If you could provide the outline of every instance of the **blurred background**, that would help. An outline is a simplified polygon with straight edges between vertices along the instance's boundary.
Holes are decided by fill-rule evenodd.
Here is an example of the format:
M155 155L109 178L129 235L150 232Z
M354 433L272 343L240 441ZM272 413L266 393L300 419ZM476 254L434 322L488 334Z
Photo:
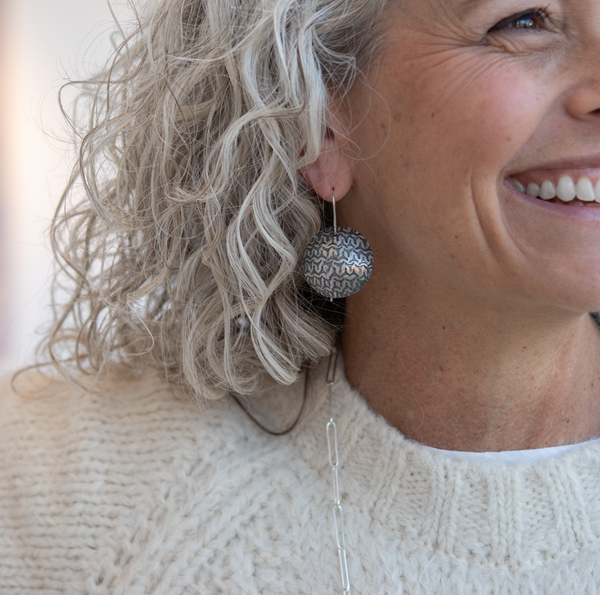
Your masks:
M69 136L58 106L58 89L68 80L83 76L105 61L112 48L109 32L115 28L108 0L0 0L0 373L30 362L39 337L35 331L49 321L48 279L51 261L47 238L47 229L72 165L74 152L68 143ZM126 20L130 14L124 0L110 3L119 20Z

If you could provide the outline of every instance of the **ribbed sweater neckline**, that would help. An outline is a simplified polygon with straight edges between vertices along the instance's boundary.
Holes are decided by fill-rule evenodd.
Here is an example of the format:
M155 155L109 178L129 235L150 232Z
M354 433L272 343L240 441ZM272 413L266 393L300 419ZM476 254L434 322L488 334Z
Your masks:
M583 550L600 539L600 444L592 443L554 459L508 466L452 459L406 438L372 410L358 393L349 386L340 364L333 390L333 413L337 424L340 455L340 483L347 525L353 523L353 515L364 515L370 523L427 551L463 560L469 565L507 566L513 570L528 565L538 566ZM290 438L301 457L325 478L329 473L325 427L330 415L325 376L326 365L321 364L311 375L311 390L306 414ZM329 501L314 505L327 506Z

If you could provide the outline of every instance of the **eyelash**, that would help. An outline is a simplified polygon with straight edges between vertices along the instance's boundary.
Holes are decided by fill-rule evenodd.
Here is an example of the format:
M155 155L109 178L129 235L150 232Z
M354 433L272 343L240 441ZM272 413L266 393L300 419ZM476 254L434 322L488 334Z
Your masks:
M487 33L491 33L508 29L519 30L536 30L548 25L550 21L550 15L548 9L537 8L524 11L506 18L502 20L491 28ZM519 21L524 21L527 20L537 20L539 27L511 27L510 25Z

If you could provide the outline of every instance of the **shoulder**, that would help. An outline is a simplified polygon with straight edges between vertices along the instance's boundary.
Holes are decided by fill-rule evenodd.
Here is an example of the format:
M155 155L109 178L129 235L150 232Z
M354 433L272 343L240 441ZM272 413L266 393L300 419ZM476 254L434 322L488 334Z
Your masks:
M61 378L39 374L28 373L13 379L7 376L0 379L0 438L6 448L19 446L27 449L37 445L47 447L77 443L86 444L94 442L109 450L112 456L131 456L146 443L171 449L174 443L192 439L196 447L202 442L209 446L211 440L234 441L239 433L239 439L249 438L240 415L229 402L200 403L188 396L178 387L166 384L151 373L142 378L105 379L100 383L88 389L84 389Z
M7 586L7 571L18 573L21 584L43 588L56 583L81 593L86 582L103 581L111 589L136 580L152 593L157 580L154 574L173 570L172 551L190 550L192 554L232 536L263 505L272 491L268 477L290 459L284 444L256 429L238 407L228 402L200 405L173 387L162 384L154 377L102 385L101 390L84 392L62 380L31 376L14 391L6 377L0 381L0 549L0 591Z
M153 373L141 378L104 381L94 389L85 391L61 378L28 373L12 382L10 377L0 379L0 445L3 455L0 465L0 480L6 489L8 476L27 476L27 482L20 482L24 490L42 481L60 486L60 491L70 490L77 482L88 482L93 477L103 482L103 489L112 494L130 484L140 485L158 481L155 472L164 481L179 481L179 477L168 475L186 461L194 465L203 464L205 478L211 466L233 473L253 451L268 449L272 443L269 436L258 430L236 404L230 401L199 403L178 388L160 381ZM49 499L58 497L57 493L48 494ZM70 479L65 483L61 477L66 475Z

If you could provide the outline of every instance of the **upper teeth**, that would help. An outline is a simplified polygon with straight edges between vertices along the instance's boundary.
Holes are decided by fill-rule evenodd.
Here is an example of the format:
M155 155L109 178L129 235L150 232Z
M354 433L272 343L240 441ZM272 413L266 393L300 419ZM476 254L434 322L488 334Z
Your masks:
M552 199L552 198L556 197L556 189L554 185L549 181L545 181L542 185L540 191L540 197L546 200Z
M581 200L585 202L591 202L595 200L595 192L593 186L591 182L588 178L580 178L577 183L576 190L577 197ZM598 186L599 190L599 199L600 197L600 181Z
M576 198L583 202L590 202L594 201L600 204L600 181L597 183L595 189L589 178L585 177L580 178L576 185L570 176L562 176L556 187L551 181L547 180L542 183L541 187L534 183L529 183L526 188L515 178L511 178L512 183L516 189L533 197L539 197L545 200L550 200L556 197L565 202L570 202Z

